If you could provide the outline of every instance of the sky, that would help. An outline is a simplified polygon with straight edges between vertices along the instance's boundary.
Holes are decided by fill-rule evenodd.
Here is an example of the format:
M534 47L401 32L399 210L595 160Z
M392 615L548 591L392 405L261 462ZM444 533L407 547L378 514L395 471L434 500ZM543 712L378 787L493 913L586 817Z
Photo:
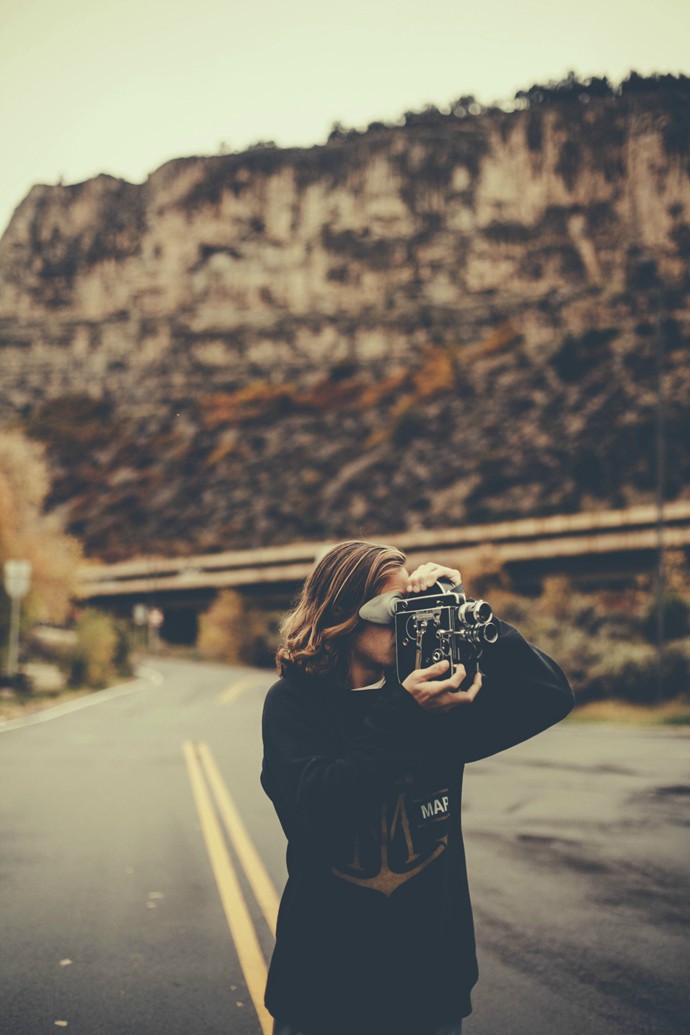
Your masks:
M581 78L606 74L616 84L631 71L690 74L690 0L522 0L347 0L138 0L0 0L0 233L5 229L15 208L35 183L77 183L103 172L139 183L166 161L178 157L241 150L259 140L272 140L280 146L308 146L325 142L334 121L359 129L376 120L394 122L406 111L434 104L443 109L465 93L484 103L504 102L534 83L563 79L571 69Z

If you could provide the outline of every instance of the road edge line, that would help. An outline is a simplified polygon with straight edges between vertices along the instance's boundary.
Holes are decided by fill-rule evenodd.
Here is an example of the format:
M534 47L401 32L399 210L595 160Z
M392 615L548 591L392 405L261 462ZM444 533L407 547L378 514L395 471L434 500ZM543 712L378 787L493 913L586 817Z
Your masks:
M73 700L52 706L33 713L4 722L0 721L0 733L33 725L52 720L79 711L83 709L119 697L124 696L139 689L141 684L147 682L157 686L161 683L151 676L143 673L139 676L120 684L98 691L93 691ZM156 675L161 675L153 670L147 670Z

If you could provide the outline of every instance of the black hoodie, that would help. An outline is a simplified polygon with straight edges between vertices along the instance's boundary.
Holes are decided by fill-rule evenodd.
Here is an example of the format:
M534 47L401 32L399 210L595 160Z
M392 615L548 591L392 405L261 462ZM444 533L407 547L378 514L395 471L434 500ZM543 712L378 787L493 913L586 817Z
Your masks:
M470 991L478 975L460 815L463 766L525 740L562 719L573 706L573 696L563 672L553 660L525 641L515 628L500 621L499 639L482 656L483 684L475 700L440 715L423 710L390 672L383 687L356 692L295 670L271 686L265 702L263 720L264 756L261 783L274 805L288 841L287 860L289 877L280 906L276 944L266 990L267 1009L309 1035L415 1035L471 1013Z

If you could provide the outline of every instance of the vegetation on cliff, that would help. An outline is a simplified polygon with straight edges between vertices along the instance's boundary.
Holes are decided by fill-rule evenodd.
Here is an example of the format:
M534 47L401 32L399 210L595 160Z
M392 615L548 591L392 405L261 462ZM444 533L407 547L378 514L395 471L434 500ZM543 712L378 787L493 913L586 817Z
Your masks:
M44 448L15 429L0 431L0 567L8 560L25 560L31 563L32 571L30 591L22 604L29 621L64 622L69 610L73 576L81 559L81 548L74 538L64 533L60 516L46 513L45 505L49 490L49 477ZM9 620L9 601L4 593L0 593L0 659L4 658Z
M658 478L655 438L663 389L667 499L689 493L690 452L687 431L690 218L687 77L632 75L616 88L603 79L536 84L504 108L461 97L445 111L407 112L399 125L373 124L364 133L336 127L323 147L284 150L264 141L242 154L171 161L139 188L104 176L75 187L35 188L0 245L0 347L5 412L45 445L54 477L48 500L93 556L112 561L145 552L184 553L320 538L621 506L654 499Z
M431 527L629 505L655 498L657 397L652 389L656 368L655 327L644 323L636 339L628 341L611 327L564 339L546 364L534 361L514 325L503 322L473 347L426 347L413 365L387 372L335 365L309 383L255 381L234 392L208 393L186 401L182 412L157 414L144 423L133 419L111 399L97 402L85 396L46 401L32 416L30 430L49 444L56 476L50 501L68 514L71 527L92 554L111 561L144 552L183 553L335 536L419 526ZM686 353L683 339L673 324L666 327L666 498L682 496L690 483L690 454L687 437Z

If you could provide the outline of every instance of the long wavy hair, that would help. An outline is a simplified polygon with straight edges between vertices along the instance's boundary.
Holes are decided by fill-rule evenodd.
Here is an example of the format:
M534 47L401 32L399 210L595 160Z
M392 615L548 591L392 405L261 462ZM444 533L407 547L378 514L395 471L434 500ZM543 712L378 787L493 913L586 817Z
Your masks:
M352 637L360 622L359 609L366 601L379 594L388 579L404 566L406 558L404 553L397 548L360 541L347 541L330 548L317 562L305 582L296 606L281 625L282 641L277 653L277 667L282 676L295 669L313 675L328 675L340 682L346 682L348 678Z

